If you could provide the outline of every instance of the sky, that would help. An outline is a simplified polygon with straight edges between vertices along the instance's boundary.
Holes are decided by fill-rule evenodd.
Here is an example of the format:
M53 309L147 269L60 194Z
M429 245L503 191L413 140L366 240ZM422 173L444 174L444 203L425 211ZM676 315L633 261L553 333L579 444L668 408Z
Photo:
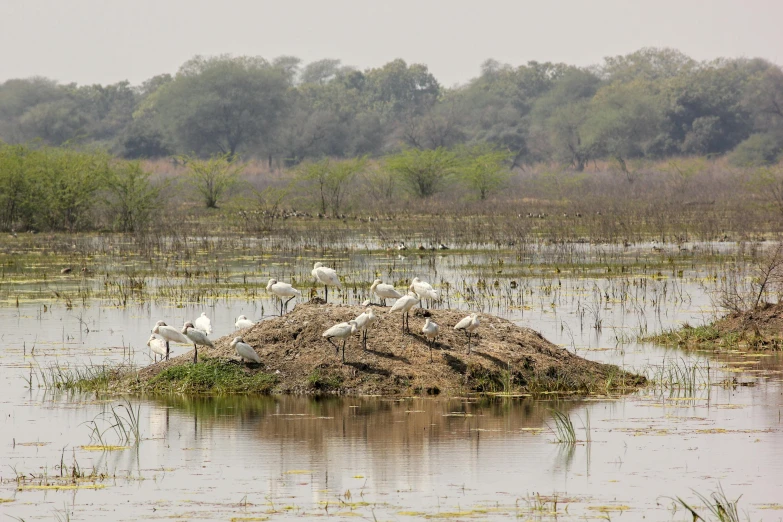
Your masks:
M399 57L410 63L424 63L444 86L459 85L478 75L480 64L488 58L518 66L530 60L562 62L582 66L600 63L605 56L624 55L644 47L673 47L700 61L721 57L761 57L783 65L783 1L771 0L406 0L0 0L0 81L42 75L64 83L105 84L126 80L135 85L159 73L175 73L181 64L195 55L258 55L270 59L283 55L294 55L306 62L332 57L360 69L380 66Z

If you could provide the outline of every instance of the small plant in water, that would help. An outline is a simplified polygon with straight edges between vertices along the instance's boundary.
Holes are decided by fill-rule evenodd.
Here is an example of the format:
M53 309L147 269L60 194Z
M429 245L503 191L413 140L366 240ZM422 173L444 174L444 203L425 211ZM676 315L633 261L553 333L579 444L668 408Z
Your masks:
M711 521L726 522L740 522L741 519L738 510L738 502L742 495L732 502L728 497L719 483L717 491L712 492L708 497L694 491L694 493L704 506L700 514L696 509L702 509L701 507L694 507L687 503L679 496L674 499L674 508L681 507L687 510L692 516L694 522L701 520L705 522Z
M552 409L551 411L555 424L555 431L557 438L555 442L569 444L575 444L577 440L575 432L575 428L568 414L556 409Z

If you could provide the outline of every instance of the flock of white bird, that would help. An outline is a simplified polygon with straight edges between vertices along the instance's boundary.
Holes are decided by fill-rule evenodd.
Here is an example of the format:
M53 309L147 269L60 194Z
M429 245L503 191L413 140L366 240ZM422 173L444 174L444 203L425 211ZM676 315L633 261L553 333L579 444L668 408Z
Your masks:
M198 346L215 347L208 337L213 332L211 322L205 312L193 322L186 321L181 329L168 325L163 321L157 322L147 343L155 357L159 356L168 360L170 353L170 343L194 345L194 364L198 361ZM425 299L436 301L439 296L430 284L415 277L404 295L397 291L393 285L383 283L380 279L376 279L369 290L382 302L378 306L386 306L386 299L397 299L387 313L401 312L402 320L402 331L410 333L409 320L409 311ZM367 340L368 332L379 320L369 300L362 303L366 310L354 319L336 324L323 332L322 336L335 348L337 356L342 351L342 361L345 362L345 347L347 339L356 332L360 334L363 349L367 351ZM301 292L288 283L280 282L275 279L270 279L265 289L280 299L280 315L285 314L289 302L296 297L301 297ZM342 288L336 271L317 261L312 271L315 281L325 286L325 302L328 301L328 286ZM261 363L261 359L253 347L243 341L242 336L234 337L230 345L244 362ZM465 332L467 338L468 354L470 354L472 336L480 323L477 313L473 313L458 322L453 329ZM431 362L434 344L440 330L439 325L427 317L421 331L428 342ZM235 325L236 329L245 329L257 324L241 314L236 320ZM343 340L341 347L334 343L333 339Z

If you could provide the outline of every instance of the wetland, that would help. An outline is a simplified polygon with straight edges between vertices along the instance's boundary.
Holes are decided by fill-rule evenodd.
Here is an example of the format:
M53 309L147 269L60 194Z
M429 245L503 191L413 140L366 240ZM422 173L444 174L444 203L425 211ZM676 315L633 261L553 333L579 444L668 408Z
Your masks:
M677 497L710 519L700 498L721 491L751 520L783 518L781 424L783 357L774 344L761 348L739 337L719 346L652 342L659 333L710 324L726 312L717 304L727 282L749 285L759 256L777 246L774 242L600 242L525 240L512 235L487 239L443 237L431 229L419 236L398 237L393 227L305 227L306 233L251 236L22 235L0 239L0 378L3 427L0 448L0 512L22 520L271 520L297 517L382 520L470 519L572 520L693 520ZM387 347L367 347L380 353L365 356L356 335L349 339L345 366L325 341L306 342L320 369L292 378L282 363L285 346L270 339L279 324L313 321L311 297L323 294L310 275L313 261L322 261L342 275L342 291L329 290L329 304L317 319L326 325L359 311L376 277L403 289L416 276L431 282L442 296L438 304L411 314L411 329L416 334L428 313L447 326L471 310L486 316L475 352L492 355L493 323L539 334L569 361L611 366L646 379L643 386L606 385L589 387L576 394L554 387L531 387L500 375L479 386L446 387L398 381L394 396L378 396L379 389L357 385L364 369L381 369ZM248 336L261 356L275 362L252 393L185 393L176 389L111 389L110 378L88 390L71 385L75 374L95 376L102 369L128 368L139 374L177 369L177 357L189 360L192 347L173 345L173 360L155 365L146 343L153 325L161 318L176 326L204 312L211 318L215 340L234 336L236 318L242 314L259 323ZM390 336L388 350L422 372L445 367L445 356L467 361L462 338L449 331L431 364L426 345L414 336L402 337L396 315L375 342ZM281 319L276 299L264 290L270 277L292 283L304 293ZM205 373L229 353L223 339L201 361ZM402 238L410 245L448 243L447 250L395 249ZM265 394L270 391L297 391L297 395Z

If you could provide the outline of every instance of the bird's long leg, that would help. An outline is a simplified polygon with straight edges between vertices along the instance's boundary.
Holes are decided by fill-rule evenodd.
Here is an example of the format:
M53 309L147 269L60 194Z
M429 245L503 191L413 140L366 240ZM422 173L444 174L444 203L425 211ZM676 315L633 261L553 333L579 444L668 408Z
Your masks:
M402 332L405 333L405 314L403 311L402 316Z
M325 286L325 303L328 303L328 287L327 285L323 285Z
M383 298L383 305L384 307L388 306L386 304L386 298Z
M194 364L196 364L198 360L197 344L194 343Z
M342 350L342 359L343 365L345 362L345 350L346 340L344 337L343 341Z
M335 344L332 342L332 338L330 337L326 339L328 340L327 341L334 346L336 351L336 355L339 355L339 347Z
M367 349L366 340L367 342L367 331L366 328L363 332L363 348L365 352Z
M168 361L169 359L169 353L170 351L169 342L167 339L165 343L166 347L166 353L165 360Z
M291 296L285 303L284 308L285 313L287 313L287 306L289 302L293 299L294 299L295 296Z
M471 352L471 337L472 335L469 331L468 334L468 354L472 353Z
M433 346L433 341L431 338L429 345L430 343L429 349L430 347L430 362L433 362L432 352Z

